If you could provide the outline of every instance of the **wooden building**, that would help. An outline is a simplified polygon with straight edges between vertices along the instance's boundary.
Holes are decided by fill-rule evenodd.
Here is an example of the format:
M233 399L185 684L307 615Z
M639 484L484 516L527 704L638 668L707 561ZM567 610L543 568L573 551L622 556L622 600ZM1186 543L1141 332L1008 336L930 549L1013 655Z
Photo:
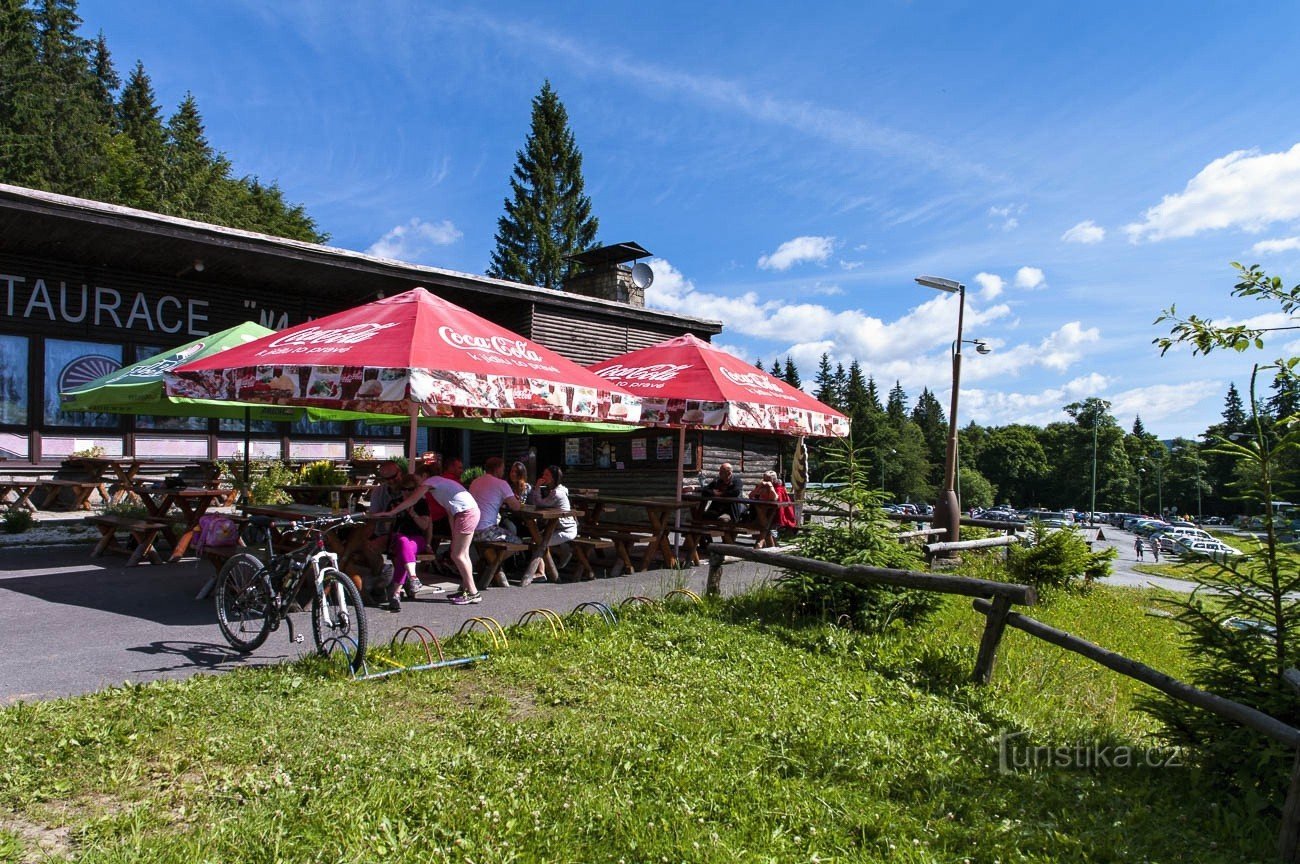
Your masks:
M13 462L49 462L96 445L112 456L226 458L242 446L242 422L62 412L58 392L180 343L251 320L278 329L420 285L586 365L686 332L708 339L722 330L722 323L645 308L638 293L625 291L627 270L613 254L595 258L613 271L602 275L589 268L575 291L556 291L249 232L92 201L0 184L0 455ZM646 491L672 489L659 434L635 433L614 445L594 436L578 442L427 429L426 446L460 453L471 463L500 452L564 465L567 452L574 470L571 484ZM381 452L401 452L401 428L339 423L267 424L255 428L254 454L294 459L346 457L353 443L363 441ZM773 454L776 444L754 437L721 436L715 460L743 461L744 447ZM693 435L695 466L709 468L706 450ZM618 246L648 255L632 243Z

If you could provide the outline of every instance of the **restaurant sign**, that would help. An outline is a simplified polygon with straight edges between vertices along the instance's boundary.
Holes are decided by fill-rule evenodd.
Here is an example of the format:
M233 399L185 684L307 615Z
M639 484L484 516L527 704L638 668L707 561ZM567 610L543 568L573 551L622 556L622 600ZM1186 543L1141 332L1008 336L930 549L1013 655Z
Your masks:
M109 327L141 333L180 334L203 337L209 333L208 320L209 302L198 298L120 289L107 286L80 284L0 273L0 307L8 318L26 322L46 321L57 324Z

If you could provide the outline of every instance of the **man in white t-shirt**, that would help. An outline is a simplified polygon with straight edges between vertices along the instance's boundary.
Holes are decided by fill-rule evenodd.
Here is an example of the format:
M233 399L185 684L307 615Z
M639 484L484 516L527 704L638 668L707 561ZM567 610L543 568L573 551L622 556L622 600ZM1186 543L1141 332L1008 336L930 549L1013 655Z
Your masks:
M505 464L502 458L494 456L488 458L484 465L484 473L471 483L469 491L478 504L480 519L475 534L475 540L520 542L518 535L499 524L500 510L503 505L516 512L521 505L512 487L504 478Z

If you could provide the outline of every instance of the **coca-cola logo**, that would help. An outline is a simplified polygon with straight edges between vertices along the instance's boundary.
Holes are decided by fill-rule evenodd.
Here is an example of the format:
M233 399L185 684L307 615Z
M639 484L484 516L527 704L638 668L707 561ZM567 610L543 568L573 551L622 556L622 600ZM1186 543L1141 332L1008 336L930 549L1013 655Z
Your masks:
M152 363L126 367L109 381L115 381L130 377L157 377L181 365L198 353L204 348L205 342L198 342L165 358L157 360Z
M489 337L478 336L461 333L444 324L438 331L439 335L448 345L463 350L483 351L507 357L536 363L542 361L541 356L531 348L526 340L497 335Z
M734 372L725 367L719 367L720 372L724 378L733 383L750 390L784 395L782 390L774 381L764 374L755 372Z
M366 341L384 330L396 326L396 322L382 324L368 323L332 329L328 328L310 327L281 336L269 343L269 347L316 345L349 345Z
M596 375L611 381L643 381L664 382L672 380L681 372L690 368L690 364L679 365L675 364L662 363L643 366L626 366L615 364L600 370L595 370Z

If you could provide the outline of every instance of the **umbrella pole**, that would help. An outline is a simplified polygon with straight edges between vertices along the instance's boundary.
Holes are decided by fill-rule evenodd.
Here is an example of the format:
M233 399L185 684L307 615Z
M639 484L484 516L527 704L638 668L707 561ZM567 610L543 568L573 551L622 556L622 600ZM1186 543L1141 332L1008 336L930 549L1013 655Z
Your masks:
M682 502L684 475L685 437L686 433L684 425L679 430L678 450L675 497L678 504ZM679 506L675 511L674 556L679 558L681 541L681 510Z
M411 400L409 412L409 432L408 449L409 459L408 470L414 465L418 458L417 444L419 405Z
M246 406L244 410L244 431L243 486L242 497L246 503L249 499L250 455L251 445L251 408Z

